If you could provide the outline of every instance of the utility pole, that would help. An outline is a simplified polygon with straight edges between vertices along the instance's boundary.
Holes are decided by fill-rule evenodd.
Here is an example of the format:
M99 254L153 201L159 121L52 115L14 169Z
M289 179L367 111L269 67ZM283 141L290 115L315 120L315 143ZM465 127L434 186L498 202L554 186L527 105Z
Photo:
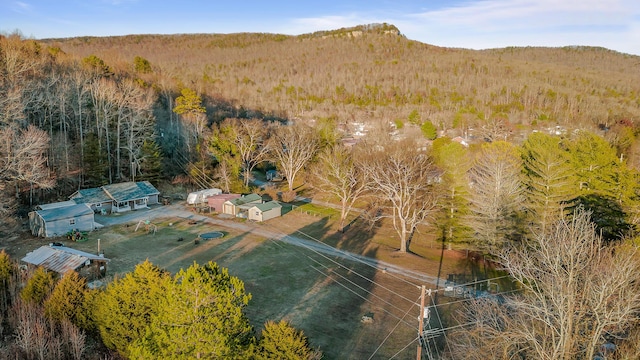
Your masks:
M416 360L421 360L421 355L423 343L423 335L424 323L423 325L424 317L424 313L425 295L426 289L423 284L421 287L421 300L419 312L418 339L417 356Z

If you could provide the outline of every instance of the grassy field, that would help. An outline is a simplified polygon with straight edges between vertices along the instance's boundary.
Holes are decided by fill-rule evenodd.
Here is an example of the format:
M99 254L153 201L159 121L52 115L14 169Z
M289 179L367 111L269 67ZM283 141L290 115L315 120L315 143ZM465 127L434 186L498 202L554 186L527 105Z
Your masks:
M65 244L77 249L94 253L100 249L110 261L108 273L112 275L127 272L146 259L174 273L193 264L214 261L229 269L231 274L243 280L252 298L246 312L258 332L267 320L286 319L308 336L313 346L323 351L326 359L359 359L364 358L387 359L395 355L396 360L415 358L417 329L417 319L420 290L417 281L388 273L354 261L326 256L310 249L258 236L250 232L177 218L154 219L158 232L148 231L143 224L136 232L136 223L107 227L89 234L87 241ZM304 204L303 211L292 211L280 218L254 226L274 232L327 243L339 248L433 275L463 271L467 265L459 252L445 251L424 232L411 243L413 254L400 254L395 251L398 246L395 233L383 225L372 229L357 223L344 234L339 232L334 211ZM201 234L220 230L225 236L219 239L193 241ZM362 322L365 315L373 321ZM440 263L440 254L444 254L444 261Z

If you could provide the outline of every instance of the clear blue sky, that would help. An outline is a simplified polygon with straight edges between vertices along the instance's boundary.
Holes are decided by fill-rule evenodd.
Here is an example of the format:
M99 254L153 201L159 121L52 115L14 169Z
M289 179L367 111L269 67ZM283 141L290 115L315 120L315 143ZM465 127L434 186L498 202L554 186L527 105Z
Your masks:
M21 0L0 0L0 32L9 33L18 30L26 37L40 38L142 34L209 33L261 32L297 35L322 30L329 30L362 24L387 22L396 25L408 38L439 46L479 49L512 46L556 46L577 45L600 46L626 53L640 55L640 0L427 0L423 1L411 0L322 0L318 1L218 0Z

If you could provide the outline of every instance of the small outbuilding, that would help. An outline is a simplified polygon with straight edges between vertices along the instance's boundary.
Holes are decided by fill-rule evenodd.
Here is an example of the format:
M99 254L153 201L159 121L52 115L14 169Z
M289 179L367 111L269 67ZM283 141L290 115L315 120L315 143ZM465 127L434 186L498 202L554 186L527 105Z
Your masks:
M220 194L212 196L207 198L207 202L209 207L211 211L219 213L223 213L223 207L225 202L231 200L236 199L242 196L239 194Z
M73 230L84 231L92 231L95 227L94 212L88 204L77 204L62 206L57 206L53 204L42 205L39 207L44 209L33 211L29 213L29 224L31 232L34 236L49 237L61 236Z
M248 219L259 222L266 221L273 218L281 216L282 212L282 206L276 201L270 201L264 203L253 205L248 211Z
M262 197L257 194L248 194L234 199L228 200L223 203L223 213L240 217L247 218L246 213L253 205L262 203Z
M25 255L21 260L31 266L40 266L50 271L63 275L69 271L75 271L85 278L91 280L106 276L107 264L110 260L106 258L63 246L43 246Z
M283 181L284 179L284 175L283 177L282 173L277 170L273 169L266 171L266 180L269 181Z
M187 205L195 205L206 204L208 198L214 196L222 194L222 190L215 188L208 189L201 190L189 193L187 197Z

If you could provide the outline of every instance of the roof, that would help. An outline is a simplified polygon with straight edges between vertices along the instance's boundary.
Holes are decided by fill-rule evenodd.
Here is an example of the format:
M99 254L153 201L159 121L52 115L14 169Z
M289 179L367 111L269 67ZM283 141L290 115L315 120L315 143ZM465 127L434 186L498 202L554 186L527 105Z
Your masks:
M262 197L258 194L256 194L252 193L252 194L245 195L238 198L232 199L228 201L237 206L249 203L258 201L262 201Z
M270 201L268 202L263 203L259 204L256 204L254 207L258 209L262 212L268 211L273 209L276 208L281 208L282 206L276 201Z
M159 191L150 183L146 180L141 182L128 182L105 185L101 188L114 200L120 202L145 198L152 195L158 195Z
M88 253L62 246L43 246L27 254L21 261L38 266L41 266L48 270L63 274L71 270L75 270L85 264L87 260L92 260L109 261L109 259Z
M54 221L62 219L69 219L74 218L80 216L94 214L94 211L86 204L76 204L71 206L54 208L43 210L38 210L36 211L39 215L44 221Z
M230 200L238 198L242 197L241 196L240 194L218 194L216 195L215 195L208 197L208 200Z
M38 209L41 210L47 210L57 208L65 207L69 206L76 205L76 202L73 200L69 200L65 201L46 204L42 204L38 205Z
M72 200L79 204L85 203L89 204L93 204L109 202L113 200L100 188L91 188L87 189L83 189L76 192L76 194L72 195Z

